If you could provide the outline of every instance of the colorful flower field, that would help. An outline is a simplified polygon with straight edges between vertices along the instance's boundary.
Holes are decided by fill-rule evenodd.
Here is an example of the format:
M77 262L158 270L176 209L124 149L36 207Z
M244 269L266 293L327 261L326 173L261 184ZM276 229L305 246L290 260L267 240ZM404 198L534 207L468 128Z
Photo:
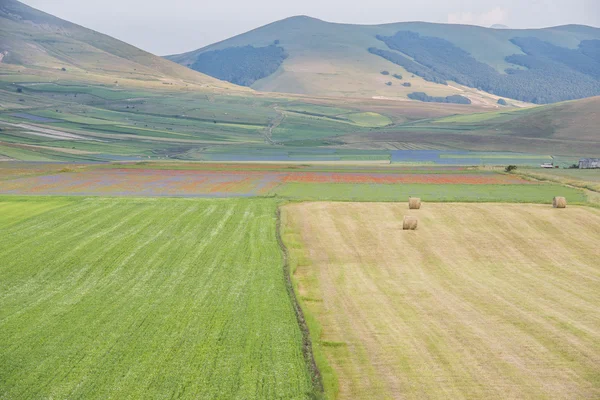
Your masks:
M79 169L64 168L58 171L54 168L50 169L44 175L42 169L35 170L36 175L27 174L21 177L15 174L0 180L0 194L75 195L143 196L216 197L244 197L269 195L275 188L289 183L326 184L336 183L345 184L435 184L446 185L450 184L475 185L526 185L532 183L519 177L486 171L462 173L458 170L447 173L432 173L428 171L407 173L403 171L358 173L354 172L312 172L255 168L250 166L238 165L215 169L185 169L181 170L169 169L135 168L98 168L94 167Z
M8 180L0 182L0 194L73 195L143 196L217 197L245 197L262 195L281 183L281 178L277 173L247 172L197 171L179 170L125 169L98 169L74 173L65 173Z

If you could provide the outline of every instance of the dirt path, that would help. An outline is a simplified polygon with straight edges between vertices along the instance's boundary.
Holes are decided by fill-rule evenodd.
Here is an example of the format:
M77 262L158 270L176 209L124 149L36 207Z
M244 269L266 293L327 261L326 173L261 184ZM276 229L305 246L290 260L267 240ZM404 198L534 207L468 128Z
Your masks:
M279 114L276 118L270 122L268 127L264 130L264 135L266 143L271 145L275 145L280 144L272 139L273 131L284 121L286 117L285 113L278 109L278 107L274 107L274 110Z
M427 204L420 211L409 211L404 204L328 203L291 204L283 208L287 232L295 232L304 247L302 259L296 275L304 305L323 327L320 344L339 379L340 399L392 398L479 399L600 398L600 288L600 210L578 207L557 210L541 205L479 204ZM417 215L421 224L416 232L401 231L402 216Z

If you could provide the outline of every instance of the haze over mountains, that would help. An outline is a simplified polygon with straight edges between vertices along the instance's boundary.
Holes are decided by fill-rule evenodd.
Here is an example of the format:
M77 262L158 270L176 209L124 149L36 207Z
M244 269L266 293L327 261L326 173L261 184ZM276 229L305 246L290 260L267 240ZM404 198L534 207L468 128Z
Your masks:
M472 26L411 22L369 26L331 23L304 16L285 19L192 52L166 57L171 60L212 76L259 90L329 96L347 96L407 98L410 93L422 92L429 96L463 95L475 100L482 96L476 89L492 94L492 99L503 97L525 102L541 104L588 97L600 94L600 29L586 26L573 25L550 28L522 30L487 28Z

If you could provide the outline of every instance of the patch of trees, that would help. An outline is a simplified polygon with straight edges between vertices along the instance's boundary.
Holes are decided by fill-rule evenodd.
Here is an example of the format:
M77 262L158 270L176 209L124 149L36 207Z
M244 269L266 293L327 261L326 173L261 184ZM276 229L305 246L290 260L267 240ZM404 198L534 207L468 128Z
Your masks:
M600 44L600 40L586 41L584 48L572 49L560 47L533 37L521 37L519 38L514 38L510 41L521 48L525 55L515 55L507 57L507 61L518 65L522 65L528 68L548 68L553 66L552 62L564 65L573 70L595 78L600 80L600 62L587 54L595 56L594 52Z
M501 98L502 99L499 99L497 103L502 106L506 106L509 104L505 101L507 100L505 100Z
M501 74L489 65L478 61L465 51L447 40L435 37L420 36L417 32L401 31L392 36L388 37L378 35L377 38L385 43L391 51L371 48L370 52L402 66L410 72L432 82L444 84L450 81L496 94L500 96L541 104L593 96L600 94L600 41L596 40L583 41L577 49L569 49L556 46L536 38L513 38L511 42L520 47L525 54L508 56L506 60L510 63L524 67L527 69L508 69L505 74ZM411 59L402 54L408 55Z
M399 80L402 80L403 79L402 75L398 74L393 74L393 77Z
M288 56L283 48L273 45L258 48L253 46L237 47L233 47L221 50L208 51L199 55L191 66L191 69L204 73L213 77L239 85L246 86L250 86L255 82L272 74L276 71Z
M403 85L405 87L410 87L412 86L410 82L404 82Z
M582 53L591 58L599 62L600 62L600 40L586 40L581 42L579 48Z
M434 73L428 68L420 65L398 53L390 51L373 48L369 48L369 52L384 58L394 63L403 67L410 72L422 77L427 80L433 82L443 84L447 84L446 80L445 80Z
M384 70L380 72L381 74L386 76L391 74L388 72L390 71Z
M391 86L394 84L390 81L389 81L387 82L386 83L387 86Z
M461 104L471 104L471 100L469 98L459 95L455 95L444 97L438 97L430 96L423 92L413 92L408 95L409 98L415 100L426 102L446 103Z

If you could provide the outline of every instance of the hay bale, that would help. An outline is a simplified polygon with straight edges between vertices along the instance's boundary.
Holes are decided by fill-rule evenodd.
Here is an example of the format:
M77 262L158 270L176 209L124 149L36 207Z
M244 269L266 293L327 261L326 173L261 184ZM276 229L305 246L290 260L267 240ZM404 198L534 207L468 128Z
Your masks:
M556 196L558 197L554 197L553 202L553 204L552 202L554 208L566 208L567 202L565 197L564 197Z
M403 222L403 230L417 230L418 220L416 217L412 216L405 216Z
M421 200L422 199L418 198L409 197L409 209L420 209L421 205Z

